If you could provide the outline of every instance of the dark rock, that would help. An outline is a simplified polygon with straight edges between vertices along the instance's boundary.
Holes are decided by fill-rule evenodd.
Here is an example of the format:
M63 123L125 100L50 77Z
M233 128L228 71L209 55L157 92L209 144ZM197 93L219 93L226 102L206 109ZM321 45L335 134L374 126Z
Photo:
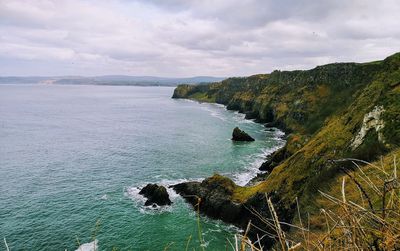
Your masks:
M267 180L265 179L269 176L270 172L262 172L264 173L259 173L246 184L246 186L253 186L262 181Z
M154 208L155 205L163 206L165 205L169 205L173 202L169 199L169 195L165 187L163 186L159 186L156 184L148 184L138 193L149 199L145 202L145 206L150 206L151 204Z
M400 86L400 82L393 82L393 83L389 85L393 88L394 88L398 86Z
M226 108L228 109L226 110L236 110L240 112L240 108L239 104L235 103L232 102L232 103L227 104Z
M258 229L273 231L265 224L264 219L271 219L270 210L267 208L266 197L265 193L257 193L244 202L238 202L233 199L234 192L238 187L235 183L228 178L217 174L200 182L187 182L170 186L195 208L193 209L200 212L211 218L219 219L225 222L233 224L240 228L245 229L250 220L253 226L257 226L257 228L251 227L248 235L252 240L257 240L257 236L261 236L265 233ZM273 202L277 205L276 209L279 217L290 222L292 217L290 209L285 208L286 204L280 200L276 194L268 195L268 197L273 196ZM261 240L261 244L265 249L273 246L274 240L266 237Z
M254 139L245 132L241 130L237 127L235 128L234 129L232 135L232 140L235 141L254 141Z
M279 221L282 222L291 223L294 215L295 209L295 204L282 200L281 196L275 192L266 194L262 193L257 193L246 201L243 205L244 208L248 208L253 210L253 212L248 210L247 209L242 217L248 221L251 220L252 225L258 227L250 229L249 236L250 239L256 240L261 233L265 232L274 233L275 229L265 223L265 219L272 219L270 211L268 207L267 198L270 198L278 217ZM265 250L269 250L276 240L277 239L272 239L268 238L263 239L261 244L262 244ZM280 224L283 231L287 232L290 227L286 224ZM259 215L253 214L254 211ZM262 228L262 231L257 230Z
M276 121L266 123L263 125L267 128L277 128L283 131L287 134L291 133L293 131L285 125L285 123L280 120L274 120Z
M256 119L258 118L258 114L253 112L245 112L245 119Z
M275 117L273 109L269 108L267 109L266 109L264 117L264 121L268 123L270 123L274 121Z
M269 172L267 173L271 173L273 169L281 163L291 155L287 150L287 148L285 145L284 147L279 149L270 155L267 159L259 168L259 170Z
M226 222L235 223L243 210L241 204L232 201L232 196L235 185L234 182L227 178L219 175L215 175L200 182L188 182L182 183L172 186L175 191L183 197L198 210L211 218L220 219Z
M292 117L295 120L300 123L304 123L307 119L307 115L303 112L293 112Z
M265 171L269 173L271 172L276 165L277 164L270 159L268 159L264 162L263 162L259 168L260 171Z

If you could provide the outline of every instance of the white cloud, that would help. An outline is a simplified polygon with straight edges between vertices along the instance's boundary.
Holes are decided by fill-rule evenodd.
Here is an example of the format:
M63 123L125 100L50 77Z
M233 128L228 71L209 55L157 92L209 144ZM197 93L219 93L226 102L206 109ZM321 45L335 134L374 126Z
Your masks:
M293 1L289 0L276 1L258 0L209 0L199 1L177 0L138 0L134 1L122 0L85 0L45 0L31 1L16 0L12 1L0 0L0 62L7 65L0 68L0 75L91 75L116 74L174 76L213 75L223 76L247 75L281 69L311 68L319 64L340 61L363 61L380 59L399 50L400 38L400 29L397 24L400 4L397 0L385 0L378 2L370 0L363 1L325 0L318 1L304 0Z

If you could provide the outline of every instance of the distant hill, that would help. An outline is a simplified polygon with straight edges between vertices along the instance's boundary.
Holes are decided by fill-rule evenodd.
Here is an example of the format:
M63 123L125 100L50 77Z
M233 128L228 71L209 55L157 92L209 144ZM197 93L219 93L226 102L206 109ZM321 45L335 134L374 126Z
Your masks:
M145 86L174 86L185 83L186 84L197 84L204 83L217 82L222 80L225 78L218 77L202 76L198 76L186 78L172 78L148 76L136 76L114 75L107 75L105 76L98 76L90 77L74 76L48 77L44 76L22 77L9 76L5 77L0 77L0 84L69 84L80 85L84 84L95 85L122 85Z

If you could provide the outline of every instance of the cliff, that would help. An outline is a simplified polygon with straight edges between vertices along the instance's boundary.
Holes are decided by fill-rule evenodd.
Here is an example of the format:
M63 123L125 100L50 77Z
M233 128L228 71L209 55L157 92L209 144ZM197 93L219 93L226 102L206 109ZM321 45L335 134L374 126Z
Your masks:
M399 148L400 140L400 52L380 61L365 63L338 63L321 66L305 71L275 71L269 74L263 74L240 78L231 78L206 85L180 85L174 90L173 98L186 98L206 102L214 102L226 105L230 109L245 113L247 118L251 118L270 126L281 128L288 133L287 145L265 162L263 169L269 171L260 182L253 186L233 189L235 196L228 197L233 204L255 209L266 217L270 215L261 201L265 193L275 201L278 215L289 222L293 219L295 206L297 197L302 210L312 212L318 209L317 199L319 190L328 190L330 185L342 174L342 169L351 168L351 164L341 163L340 166L331 160L343 158L355 158L373 161L384 155L388 156ZM199 184L199 189L189 191L193 194L202 189L206 189L210 193L219 193L221 184L213 186L211 178L206 185ZM228 220L242 227L246 221L255 217L241 212L236 218ZM198 193L204 204L212 204L209 198ZM224 219L219 213L202 211L209 215ZM185 189L178 189L181 194L185 194ZM265 241L265 246L271 245L270 241Z

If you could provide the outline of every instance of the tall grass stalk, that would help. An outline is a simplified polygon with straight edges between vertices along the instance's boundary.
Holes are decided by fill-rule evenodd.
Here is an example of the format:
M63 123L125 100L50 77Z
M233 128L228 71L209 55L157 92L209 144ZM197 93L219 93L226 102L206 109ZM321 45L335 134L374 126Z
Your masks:
M267 236L276 240L273 250L293 251L298 250L400 250L400 182L398 178L396 157L394 158L392 167L384 166L383 162L380 166L356 159L343 159L336 162L351 161L356 168L353 172L343 169L345 175L342 179L338 197L319 191L322 197L332 205L320 210L325 222L325 230L321 232L310 228L310 216L308 216L308 225L304 227L299 203L296 198L298 221L299 226L280 221L271 200L267 196L267 202L271 217L270 219L262 218L260 214L254 211L251 212L261 219L270 230L258 229ZM235 236L235 251L255 250L260 251L265 249L258 247L245 236L250 227L256 227L250 222L242 239ZM352 196L348 196L350 182L355 187L356 191L352 192ZM282 225L291 225L291 229L288 233L282 230ZM353 196L358 193L358 198Z
M6 249L6 251L10 251L5 237L4 238L4 242Z

